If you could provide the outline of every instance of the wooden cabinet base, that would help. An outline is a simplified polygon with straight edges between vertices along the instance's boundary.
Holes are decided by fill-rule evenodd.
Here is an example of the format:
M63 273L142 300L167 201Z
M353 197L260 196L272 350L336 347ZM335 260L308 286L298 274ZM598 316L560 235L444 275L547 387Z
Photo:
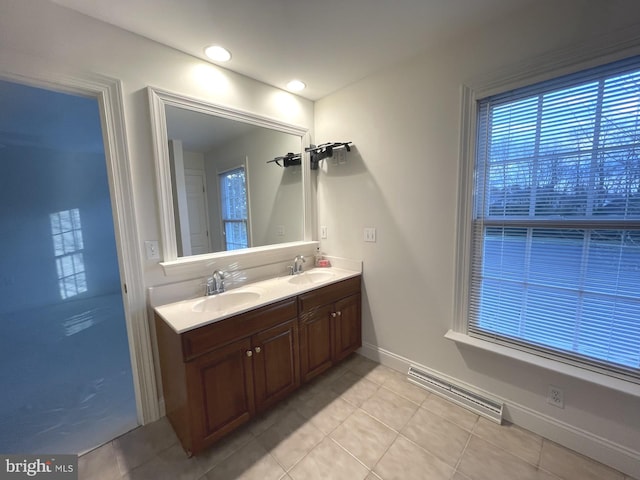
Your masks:
M248 421L256 414L273 406L296 390L300 385L325 371L361 346L361 334L360 277L349 279L227 319L180 334L176 333L157 314L155 320L164 397L167 416L188 456L196 455Z

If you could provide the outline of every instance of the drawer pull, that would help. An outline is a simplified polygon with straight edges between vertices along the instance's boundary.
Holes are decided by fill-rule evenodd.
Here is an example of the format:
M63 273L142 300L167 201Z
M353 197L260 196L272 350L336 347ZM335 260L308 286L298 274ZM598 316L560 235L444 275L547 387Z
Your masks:
M258 353L262 352L261 351L261 346L260 348L259 346L255 348L255 352Z
M252 357L253 353L253 351L252 350L248 350L247 352L246 350L246 356L248 357Z

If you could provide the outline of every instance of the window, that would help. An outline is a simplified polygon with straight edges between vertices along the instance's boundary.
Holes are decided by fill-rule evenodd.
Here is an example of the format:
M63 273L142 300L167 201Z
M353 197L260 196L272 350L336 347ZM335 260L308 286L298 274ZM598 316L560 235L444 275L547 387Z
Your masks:
M50 222L59 287L59 291L62 299L66 299L87 291L87 287L84 260L82 251L84 248L79 208L50 214Z
M244 167L239 167L219 174L223 230L223 234L226 250L232 250L248 248L248 215L245 171Z
M635 381L640 380L640 58L634 58L479 100L478 107L473 207L471 223L471 259L467 329L469 335Z

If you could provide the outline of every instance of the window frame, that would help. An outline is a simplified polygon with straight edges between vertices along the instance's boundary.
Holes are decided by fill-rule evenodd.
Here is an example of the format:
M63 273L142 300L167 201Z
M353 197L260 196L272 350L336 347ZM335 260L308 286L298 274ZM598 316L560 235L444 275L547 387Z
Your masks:
M548 55L498 72L491 78L482 79L475 83L461 85L461 108L457 218L456 233L456 261L453 322L445 337L459 344L469 346L501 355L546 369L601 385L639 397L638 379L622 374L613 374L607 370L587 367L581 363L543 352L531 352L535 349L521 349L511 344L485 340L469 335L469 305L472 262L473 220L476 178L475 171L479 100L501 94L537 83L562 77L640 54L640 48L622 50L617 42L612 41L608 49L601 48L599 54L578 49L568 49L552 56Z

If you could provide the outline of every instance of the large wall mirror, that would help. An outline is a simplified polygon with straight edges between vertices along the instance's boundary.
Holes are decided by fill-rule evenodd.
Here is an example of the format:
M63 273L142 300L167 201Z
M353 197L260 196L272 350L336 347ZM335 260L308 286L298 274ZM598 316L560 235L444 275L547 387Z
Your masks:
M204 259L251 251L259 247L310 240L307 189L309 170L306 162L284 168L270 161L289 152L303 152L306 129L252 114L210 104L153 88L148 88L153 127L160 206L164 265L175 261L184 262L187 258Z

